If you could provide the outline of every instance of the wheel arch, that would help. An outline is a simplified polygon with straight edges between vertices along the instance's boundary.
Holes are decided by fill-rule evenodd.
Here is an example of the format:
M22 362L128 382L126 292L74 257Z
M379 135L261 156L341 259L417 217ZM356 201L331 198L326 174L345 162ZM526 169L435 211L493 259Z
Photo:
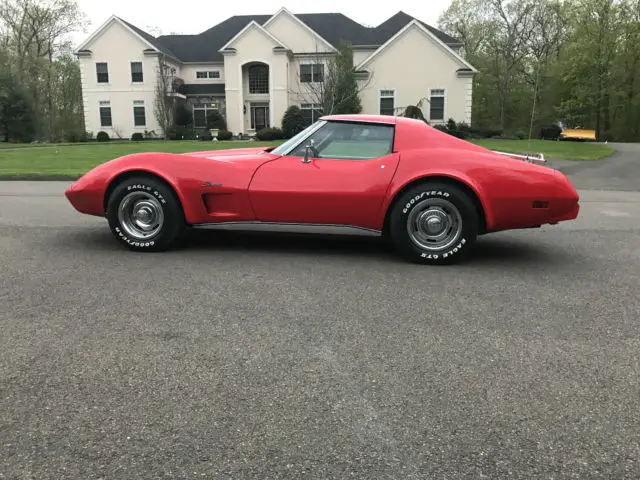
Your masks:
M118 173L109 180L103 196L103 209L106 213L109 198L117 186L122 182L130 178L139 177L150 177L164 184L175 197L180 207L184 211L184 207L183 200L174 184L164 176L155 172L143 169L133 169Z
M418 185L434 182L439 182L457 187L468 194L474 205L478 214L479 225L478 226L478 235L486 233L488 229L487 214L485 207L483 205L479 195L475 189L466 182L458 178L440 174L425 175L415 179L402 186L394 195L385 212L383 222L383 235L387 236L389 232L391 212L402 195L408 190Z

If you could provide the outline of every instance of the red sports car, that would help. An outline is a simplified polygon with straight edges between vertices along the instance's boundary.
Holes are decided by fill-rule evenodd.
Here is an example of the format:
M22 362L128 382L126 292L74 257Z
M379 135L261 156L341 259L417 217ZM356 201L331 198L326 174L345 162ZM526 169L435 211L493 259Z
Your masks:
M566 177L554 169L526 161L517 156L492 151L446 134L419 120L401 117L364 115L333 115L324 117L279 146L207 151L183 154L147 153L127 155L100 165L77 180L64 194L80 213L105 217L114 235L123 245L138 251L158 251L171 247L187 227L204 228L291 230L359 233L387 237L407 260L429 264L451 263L464 257L472 248L478 235L504 230L530 228L575 219L579 212L578 194Z

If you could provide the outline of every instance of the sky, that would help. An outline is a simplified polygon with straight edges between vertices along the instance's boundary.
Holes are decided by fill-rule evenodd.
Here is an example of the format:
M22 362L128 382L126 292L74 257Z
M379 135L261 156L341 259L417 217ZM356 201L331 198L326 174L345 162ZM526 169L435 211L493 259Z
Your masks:
M294 13L316 13L339 12L362 24L369 26L376 26L400 10L436 27L438 17L450 4L452 0L396 0L373 7L373 1L357 0L323 0L319 2L306 0L244 0L239 2L208 0L188 0L184 2L185 7L181 8L181 2L174 0L76 0L90 23L86 32L77 32L71 37L76 47L112 15L116 15L153 35L177 33L182 34L197 34L234 15L260 14L271 14L284 7Z

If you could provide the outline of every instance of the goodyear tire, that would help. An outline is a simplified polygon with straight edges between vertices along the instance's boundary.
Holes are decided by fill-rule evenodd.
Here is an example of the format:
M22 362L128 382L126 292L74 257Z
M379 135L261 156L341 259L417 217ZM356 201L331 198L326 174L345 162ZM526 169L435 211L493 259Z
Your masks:
M390 233L391 239L398 253L408 260L417 263L438 265L455 263L463 259L469 252L475 243L478 233L478 213L472 200L463 190L447 183L437 182L428 182L408 189L393 205L390 220Z
M134 251L161 251L170 248L179 238L186 227L182 207L174 192L162 182L152 177L141 176L126 179L117 185L108 199L106 215L112 233L121 244Z

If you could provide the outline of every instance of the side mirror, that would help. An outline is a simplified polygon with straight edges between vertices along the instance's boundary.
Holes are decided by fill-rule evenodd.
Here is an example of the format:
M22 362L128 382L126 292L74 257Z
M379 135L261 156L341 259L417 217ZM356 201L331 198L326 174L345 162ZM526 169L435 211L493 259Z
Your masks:
M312 158L315 156L314 141L312 138L307 145L305 147L305 152L304 157L302 161L304 163L310 163Z

